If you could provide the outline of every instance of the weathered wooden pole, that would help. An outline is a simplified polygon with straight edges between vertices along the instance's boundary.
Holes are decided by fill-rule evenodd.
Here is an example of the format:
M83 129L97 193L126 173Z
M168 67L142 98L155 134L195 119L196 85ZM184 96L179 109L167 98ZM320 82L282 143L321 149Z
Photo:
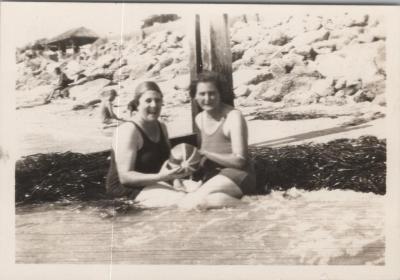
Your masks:
M230 41L228 21L228 17L225 13L224 15L195 15L193 28L188 35L190 52L189 58L190 70L190 75L191 81L194 81L202 71L213 71L219 73L225 80L224 90L220 93L222 102L234 106L234 100L232 74L232 61L230 45ZM200 109L193 99L192 102L192 124L193 132L197 132L198 130L194 122L194 118L200 111Z

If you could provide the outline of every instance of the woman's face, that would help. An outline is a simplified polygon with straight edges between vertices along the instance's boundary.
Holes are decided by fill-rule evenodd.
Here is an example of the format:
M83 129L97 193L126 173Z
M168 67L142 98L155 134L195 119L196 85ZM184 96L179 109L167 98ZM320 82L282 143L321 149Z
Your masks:
M139 100L137 109L143 120L148 121L153 121L157 120L160 115L163 101L162 94L156 91L149 90L142 94Z
M198 104L203 110L208 111L213 110L219 107L220 105L220 94L217 88L213 82L201 82L197 84L195 99Z

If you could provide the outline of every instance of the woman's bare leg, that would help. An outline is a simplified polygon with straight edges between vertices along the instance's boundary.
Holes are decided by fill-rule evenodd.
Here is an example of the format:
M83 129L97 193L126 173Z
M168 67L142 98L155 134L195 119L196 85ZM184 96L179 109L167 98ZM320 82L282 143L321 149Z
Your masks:
M233 181L226 177L222 175L217 175L205 183L196 191L192 193L187 194L178 205L179 207L184 209L201 208L209 208L208 203L211 208L220 207L227 207L227 204L232 205L232 202L235 201L239 202L243 194L241 190ZM215 196L215 194L223 194L219 195Z
M142 205L146 207L163 207L176 206L184 197L186 193L181 191L174 190L169 187L162 184L157 184L145 187L134 200L138 202Z

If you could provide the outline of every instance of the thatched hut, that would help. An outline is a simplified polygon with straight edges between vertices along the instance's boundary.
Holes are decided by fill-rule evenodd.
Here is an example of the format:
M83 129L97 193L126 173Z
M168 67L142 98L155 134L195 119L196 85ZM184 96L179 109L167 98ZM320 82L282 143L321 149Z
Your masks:
M75 53L79 52L79 48L80 46L92 43L100 37L94 32L84 27L78 27L80 28L75 28L67 31L53 38L48 40L47 45L51 50L60 50L64 52L69 48L73 49Z

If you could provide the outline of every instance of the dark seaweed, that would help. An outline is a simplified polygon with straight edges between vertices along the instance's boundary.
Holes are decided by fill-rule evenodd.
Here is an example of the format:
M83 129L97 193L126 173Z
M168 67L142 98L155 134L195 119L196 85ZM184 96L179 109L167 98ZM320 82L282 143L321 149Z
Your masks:
M264 194L274 190L286 190L294 187L307 190L332 189L349 189L362 192L371 192L383 195L386 191L386 141L370 136L365 136L357 139L339 139L323 144L309 144L274 148L268 147L250 147L250 153L255 162L257 179L257 187L260 194ZM33 203L51 201L86 201L102 199L106 198L105 187L105 178L109 164L109 151L86 154L68 152L62 153L37 154L24 157L16 163L16 203Z
M273 190L286 190L294 187L307 190L330 189L349 189L362 192L371 192L382 195L386 193L386 141L378 139L372 136L364 136L357 139L338 139L325 144L310 144L275 148L265 147L251 147L250 150L256 164L256 168L258 187L259 192L264 193Z

